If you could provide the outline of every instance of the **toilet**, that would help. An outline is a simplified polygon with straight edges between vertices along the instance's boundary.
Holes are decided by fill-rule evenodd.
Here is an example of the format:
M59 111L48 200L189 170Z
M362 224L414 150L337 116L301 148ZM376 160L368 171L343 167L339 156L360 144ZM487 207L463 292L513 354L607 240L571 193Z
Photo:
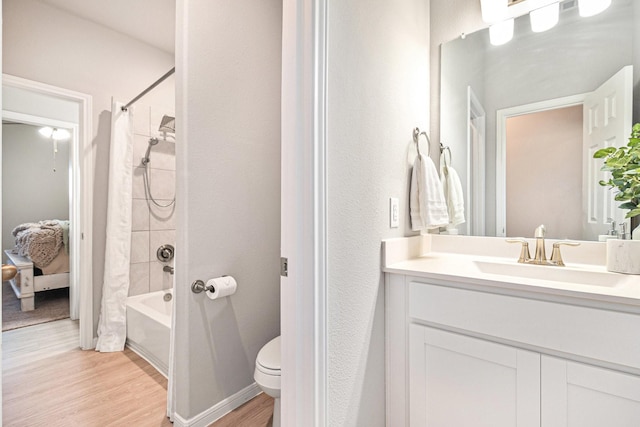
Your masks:
M268 395L274 398L274 406L272 427L280 427L280 408L281 362L280 335L264 345L257 355L254 376L257 385Z

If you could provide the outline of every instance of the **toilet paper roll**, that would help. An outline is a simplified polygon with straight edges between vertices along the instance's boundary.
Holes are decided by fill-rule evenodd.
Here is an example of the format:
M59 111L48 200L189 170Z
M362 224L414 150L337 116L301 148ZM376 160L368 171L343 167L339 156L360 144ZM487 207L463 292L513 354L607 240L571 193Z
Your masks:
M237 286L236 280L230 276L221 276L223 277L214 278L207 281L206 286L207 289L211 289L211 285L213 288L213 290L207 290L206 293L207 297L212 300L232 295L236 292Z

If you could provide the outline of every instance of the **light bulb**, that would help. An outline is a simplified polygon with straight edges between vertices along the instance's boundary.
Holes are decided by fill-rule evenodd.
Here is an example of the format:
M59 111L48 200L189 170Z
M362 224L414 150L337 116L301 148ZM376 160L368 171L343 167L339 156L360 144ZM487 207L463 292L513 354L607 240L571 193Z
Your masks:
M70 138L70 133L67 129L62 129L54 128L54 130L51 136L51 138L57 141L59 141L66 140Z
M38 130L38 131L40 134L46 138L51 138L52 135L54 131L54 129L50 127L43 127Z
M502 45L508 42L513 38L514 28L514 20L513 18L492 25L489 27L489 31L490 39L491 44L497 46Z
M529 13L531 26L533 32L544 32L554 27L559 22L559 3L553 3L549 5L532 11Z
M60 141L64 140L69 139L71 135L69 131L65 129L61 129L48 127L43 127L38 130L40 134L46 138L50 138L54 140Z
M593 16L600 13L606 9L611 5L611 0L578 0L579 14L582 17L588 17Z

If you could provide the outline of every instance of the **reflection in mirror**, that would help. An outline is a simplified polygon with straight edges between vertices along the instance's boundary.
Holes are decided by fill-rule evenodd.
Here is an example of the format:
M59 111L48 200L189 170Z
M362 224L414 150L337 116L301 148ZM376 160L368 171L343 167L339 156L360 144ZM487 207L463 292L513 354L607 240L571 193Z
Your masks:
M597 145L624 145L631 129L633 85L640 81L640 52L633 53L634 38L640 43L640 27L633 25L640 17L640 2L632 0L614 0L609 8L597 16L586 18L579 17L576 0L561 1L559 24L544 33L532 33L528 15L516 19L514 39L503 46L491 46L487 28L442 45L441 96L441 142L450 147L454 155L453 165L459 173L465 195L467 222L458 226L460 234L531 237L535 227L545 222L549 237L594 240L608 231L611 219L619 221L624 213L613 203L611 191L598 186L602 162L590 158ZM615 89L615 97L610 97L615 75L623 86ZM569 134L569 120L573 123L573 133ZM511 159L518 152L525 157ZM612 101L617 101L616 108L610 108Z

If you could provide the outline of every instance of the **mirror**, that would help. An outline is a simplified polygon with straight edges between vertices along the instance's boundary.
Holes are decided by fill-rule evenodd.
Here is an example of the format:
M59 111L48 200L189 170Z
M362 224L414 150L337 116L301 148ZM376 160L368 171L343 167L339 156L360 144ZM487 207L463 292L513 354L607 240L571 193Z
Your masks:
M593 150L584 137L595 127L589 124L590 96L615 75L626 80L627 88L618 95L620 108L598 115L598 120L614 121L624 137L599 136L601 144L624 145L631 130L633 86L640 82L640 28L633 23L640 21L640 2L632 0L614 0L607 10L593 17L580 18L576 0L561 1L559 24L544 33L532 33L528 14L515 20L514 39L501 47L489 44L488 28L444 44L441 51L441 142L452 151L452 165L460 176L465 196L466 222L458 227L459 234L475 235L531 237L536 226L544 222L549 238L596 240L609 229L611 220L621 221L625 212L617 208L610 190L598 186L601 163L591 159ZM518 160L511 157L518 151L524 156ZM626 104L619 99L625 90Z

